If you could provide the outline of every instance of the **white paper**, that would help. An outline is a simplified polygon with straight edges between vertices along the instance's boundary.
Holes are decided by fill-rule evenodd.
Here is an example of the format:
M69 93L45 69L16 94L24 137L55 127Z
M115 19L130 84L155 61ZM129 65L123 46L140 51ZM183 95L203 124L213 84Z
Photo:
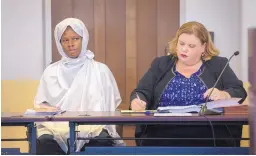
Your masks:
M45 112L39 112L32 109L27 109L25 113L23 114L25 115L29 115L42 116L55 115L59 113L61 111L57 111Z
M192 113L154 113L154 116L192 116Z
M199 112L201 110L201 106L205 104L205 103L197 105L181 106L172 106L162 107L158 107L157 111L159 112L157 113L182 113L195 112ZM221 108L226 107L238 106L241 105L237 102L241 100L241 98L230 98L232 99L222 100L212 101L207 103L207 109Z
M242 99L240 98L230 98L232 99L222 100L212 101L207 103L207 107L208 109L219 108L227 107L238 106L241 104L237 103Z
M159 112L157 113L171 113L169 112L174 113L182 113L195 112L199 112L201 108L201 107L197 105L193 105L192 107L185 107L187 106L183 107L177 106L170 107L170 106L167 108L163 107L159 107L157 111Z
M156 110L143 110L139 111L129 110L121 110L121 113L148 113L146 112L150 113L154 113L158 111Z

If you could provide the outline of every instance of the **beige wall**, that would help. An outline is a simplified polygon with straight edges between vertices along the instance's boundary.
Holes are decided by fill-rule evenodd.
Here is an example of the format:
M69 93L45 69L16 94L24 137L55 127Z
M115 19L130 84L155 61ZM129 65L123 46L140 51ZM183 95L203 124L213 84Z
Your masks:
M1 61L2 66L1 71L2 75L1 80L1 106L2 112L23 112L28 108L33 107L33 100L39 80L44 69L44 31L43 0L1 0L1 24L2 30L1 39L2 37ZM1 134L2 138L25 138L26 129L22 127L1 127ZM2 142L1 147L20 147L22 152L27 152L28 148L27 142Z
M2 102L1 100L2 105L1 110L2 108L2 112L22 112L26 111L27 108L32 108L33 106L33 102L34 98L39 82L39 80L3 80L1 81L2 85L1 91ZM25 138L26 136L26 128L24 127L1 127L1 134L2 138ZM28 150L28 146L27 142L22 141L24 142L2 142L2 148L5 147L12 147L21 148L22 153L23 152L27 152Z

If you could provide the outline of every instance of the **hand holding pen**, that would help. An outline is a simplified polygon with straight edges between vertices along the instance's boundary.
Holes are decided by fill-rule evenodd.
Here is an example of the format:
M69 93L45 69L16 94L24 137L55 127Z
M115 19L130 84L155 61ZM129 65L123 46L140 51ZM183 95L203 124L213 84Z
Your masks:
M140 99L139 95L136 93L136 97L138 98L132 100L131 105L131 109L134 111L142 111L146 109L146 102Z

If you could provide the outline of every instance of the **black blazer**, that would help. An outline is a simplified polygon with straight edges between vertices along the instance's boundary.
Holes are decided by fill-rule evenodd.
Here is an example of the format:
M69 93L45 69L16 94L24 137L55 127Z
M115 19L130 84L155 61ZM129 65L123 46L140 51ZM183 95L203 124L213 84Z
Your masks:
M139 82L136 89L131 93L130 101L136 98L136 93L139 94L140 98L147 103L146 108L148 110L153 110L157 109L161 95L169 81L175 76L174 72L172 70L177 60L177 57L171 56L164 56L155 59L152 63L151 67L145 74ZM220 90L228 92L232 97L237 97L242 99L239 103L243 102L248 95L243 87L243 83L237 77L229 65L228 65L216 87ZM205 66L203 71L199 77L204 83L208 88L212 88L217 79L228 60L227 58L215 56L209 60L204 62ZM145 131L145 126L141 125L136 127L135 137L141 137L147 135ZM231 132L235 131L238 136L241 134L241 126L236 128L231 129ZM219 128L219 132L216 132L216 135L223 134L225 137L224 130L227 128L223 127ZM199 136L200 138L200 131L198 130ZM148 131L150 127L147 127ZM181 131L180 133L185 133ZM161 131L161 127L159 130Z
M171 55L172 56L163 56L155 59L152 63L151 67L145 74L139 82L136 89L131 93L130 101L136 98L136 93L138 93L141 99L147 103L146 109L152 110L157 108L159 103L160 97L165 88L168 83L175 75L172 70L178 58ZM243 98L239 103L243 102L248 95L243 87L243 83L237 77L229 65L228 65L221 78L216 86L220 90L225 91L229 93L233 97ZM203 71L199 77L204 83L208 88L212 88L217 79L228 60L227 58L223 57L215 56L209 60L204 62L205 66Z

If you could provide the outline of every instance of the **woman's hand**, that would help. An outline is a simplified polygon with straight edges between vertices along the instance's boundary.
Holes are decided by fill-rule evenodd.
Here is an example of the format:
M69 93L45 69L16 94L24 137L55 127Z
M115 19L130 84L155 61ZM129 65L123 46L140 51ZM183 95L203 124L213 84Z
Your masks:
M207 90L204 94L204 98L207 98L205 97L209 96L210 93L212 89L213 89L213 91L210 97L209 98L210 100L214 100L214 101L223 99L227 99L231 98L231 97L228 92L218 90L217 88L216 88L211 88Z
M146 109L146 102L138 99L137 98L133 100L132 99L131 105L131 109L134 111L142 111Z

